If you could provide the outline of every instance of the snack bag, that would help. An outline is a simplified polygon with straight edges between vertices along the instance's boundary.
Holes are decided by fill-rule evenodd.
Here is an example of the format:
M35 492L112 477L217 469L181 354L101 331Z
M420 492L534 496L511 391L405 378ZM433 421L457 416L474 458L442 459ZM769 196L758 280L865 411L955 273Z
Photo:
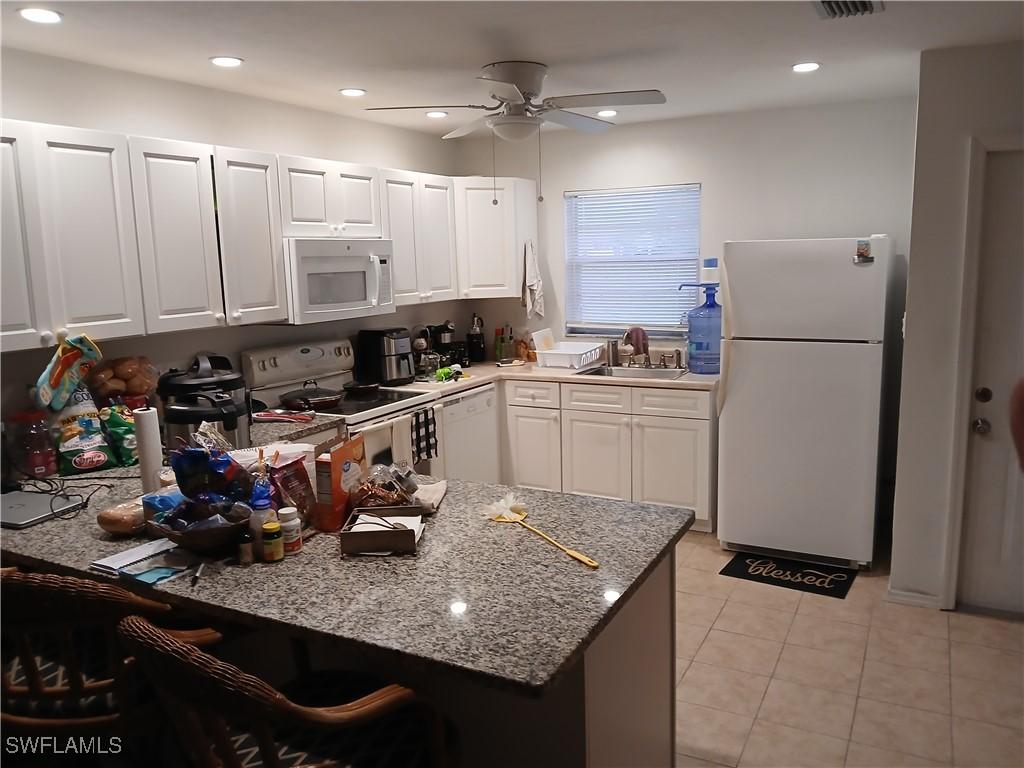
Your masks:
M103 436L98 412L87 387L82 382L74 391L56 420L60 430L58 449L59 471L61 475L71 475L96 470L109 468L117 465L114 454Z
M52 359L37 382L36 399L39 406L44 408L48 407L55 411L61 411L85 379L93 366L102 356L100 350L90 338L84 334L61 341Z
M99 411L99 417L102 425L103 431L121 466L131 466L138 463L138 453L134 422L134 418L130 409L122 404L106 406Z
M270 477L275 487L279 492L282 504L286 506L294 506L298 511L301 520L306 524L310 521L316 501L316 496L306 469L304 465L304 456L297 455L276 466L270 466Z

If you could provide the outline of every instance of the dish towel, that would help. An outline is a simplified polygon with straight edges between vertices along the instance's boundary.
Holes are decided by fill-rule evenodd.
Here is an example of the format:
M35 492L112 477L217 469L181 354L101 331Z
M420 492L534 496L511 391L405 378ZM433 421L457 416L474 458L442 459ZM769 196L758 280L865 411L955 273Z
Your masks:
M392 431L391 426L387 421L359 431L364 439L364 452L369 464L388 463L387 456L394 453L391 449L392 439Z
M419 460L415 458L413 449L412 432L413 416L407 415L396 418L392 423L392 462L400 467L411 467Z
M524 246L524 276L522 298L522 304L526 309L527 318L544 316L544 307L543 284L540 272L536 248L532 239L526 239Z
M433 408L425 408L414 413L411 417L411 444L412 456L414 464L426 459L438 457L437 449L438 445L437 436L436 421Z
M436 511L447 491L447 481L440 481L435 483L420 485L414 495L415 500L422 506L430 509Z

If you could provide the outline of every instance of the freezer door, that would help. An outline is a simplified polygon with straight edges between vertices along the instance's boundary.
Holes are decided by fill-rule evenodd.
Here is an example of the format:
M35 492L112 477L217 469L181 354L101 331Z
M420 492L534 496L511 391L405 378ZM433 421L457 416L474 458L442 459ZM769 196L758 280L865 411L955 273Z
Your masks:
M718 520L720 541L861 562L872 561L874 533L882 344L760 341L728 341L731 368L721 384L725 389L719 426Z
M852 340L878 341L883 338L885 293L887 274L891 261L889 237L877 235L869 238L860 238L754 241L726 241L723 251L723 274L724 336L729 338Z

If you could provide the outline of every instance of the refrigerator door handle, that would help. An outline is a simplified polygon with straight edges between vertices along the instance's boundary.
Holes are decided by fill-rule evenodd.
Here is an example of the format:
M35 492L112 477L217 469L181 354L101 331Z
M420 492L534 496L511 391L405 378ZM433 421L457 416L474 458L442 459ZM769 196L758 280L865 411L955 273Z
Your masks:
M730 368L730 356L732 340L727 337L722 339L721 348L721 361L719 382L716 397L716 413L720 417L724 406L726 389L727 385Z

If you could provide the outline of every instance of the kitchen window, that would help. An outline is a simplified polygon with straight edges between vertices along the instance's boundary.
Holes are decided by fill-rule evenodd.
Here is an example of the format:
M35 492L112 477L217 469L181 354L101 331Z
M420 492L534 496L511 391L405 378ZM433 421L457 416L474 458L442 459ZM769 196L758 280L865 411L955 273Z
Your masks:
M698 289L677 290L681 283L698 283L699 263L700 184L573 192L565 192L566 302L566 334L612 335L636 324L649 331L678 334L685 326L685 313L701 302Z

